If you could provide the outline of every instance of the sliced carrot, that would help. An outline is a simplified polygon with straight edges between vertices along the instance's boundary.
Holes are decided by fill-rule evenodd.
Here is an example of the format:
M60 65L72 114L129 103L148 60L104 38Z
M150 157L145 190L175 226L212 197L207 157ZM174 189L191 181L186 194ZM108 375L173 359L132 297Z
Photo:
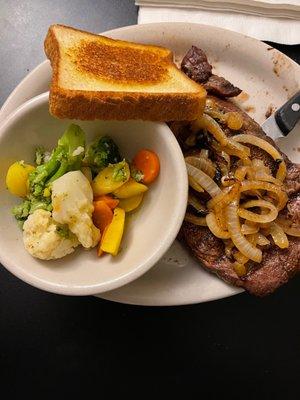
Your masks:
M103 201L95 201L94 204L93 221L95 225L95 226L99 228L101 233L103 232L106 227L110 224L113 218L113 213L110 207Z
M101 256L105 253L101 248L103 241L103 239L108 227L108 225L107 225L104 230L102 234L101 239L98 244L97 250L97 254L99 258Z
M119 202L119 200L107 195L101 195L103 196L99 196L94 199L94 203L98 201L103 201L112 209L116 208L118 206Z
M150 150L145 149L141 149L136 155L133 160L133 164L136 168L142 172L144 176L142 180L142 182L148 184L153 182L157 177L159 173L160 169L160 162L158 157L156 153Z

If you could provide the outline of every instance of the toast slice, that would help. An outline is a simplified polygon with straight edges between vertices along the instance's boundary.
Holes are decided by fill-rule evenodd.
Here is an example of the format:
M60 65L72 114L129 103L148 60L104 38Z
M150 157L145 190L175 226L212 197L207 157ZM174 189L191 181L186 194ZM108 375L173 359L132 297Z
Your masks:
M61 25L53 25L49 28L45 41L45 52L51 63L53 70L52 82L50 90L50 113L59 118L64 118L86 120L100 119L105 120L113 119L118 120L137 119L163 121L196 119L203 111L206 93L203 87L189 79L184 73L179 70L173 62L173 53L168 49L156 46L138 44L112 39Z

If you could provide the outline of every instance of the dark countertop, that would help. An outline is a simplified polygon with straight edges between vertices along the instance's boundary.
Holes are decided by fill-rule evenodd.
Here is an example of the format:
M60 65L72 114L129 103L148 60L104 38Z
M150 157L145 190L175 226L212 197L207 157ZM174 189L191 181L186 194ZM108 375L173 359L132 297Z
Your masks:
M149 394L160 395L162 387L167 388L170 394L183 388L185 398L190 398L188 391L193 389L199 395L203 394L210 399L228 393L238 398L268 399L282 397L289 399L299 398L300 348L300 319L297 308L300 295L300 278L296 278L273 295L263 299L254 298L245 293L231 298L204 304L167 308L141 307L118 304L90 297L64 297L43 292L22 282L0 267L0 379L2 391L8 393L4 398L17 398L37 391L43 398L52 398L57 395L70 397L75 394L87 397L90 390L102 397L106 389L113 393L132 394L137 385ZM0 0L0 105L4 102L9 93L25 75L44 59L40 38L45 36L49 24L55 22L64 23L97 32L136 23L137 11L132 0L59 0L38 0L20 1ZM287 46L271 44L279 49L300 63L300 46Z

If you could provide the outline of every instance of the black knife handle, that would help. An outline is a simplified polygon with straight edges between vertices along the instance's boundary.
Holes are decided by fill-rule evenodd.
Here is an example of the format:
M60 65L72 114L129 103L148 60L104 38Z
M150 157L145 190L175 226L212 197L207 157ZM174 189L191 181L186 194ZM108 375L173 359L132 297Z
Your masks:
M278 126L282 132L285 136L293 129L296 124L300 119L300 91L299 91L280 108L276 111L275 115L275 119Z

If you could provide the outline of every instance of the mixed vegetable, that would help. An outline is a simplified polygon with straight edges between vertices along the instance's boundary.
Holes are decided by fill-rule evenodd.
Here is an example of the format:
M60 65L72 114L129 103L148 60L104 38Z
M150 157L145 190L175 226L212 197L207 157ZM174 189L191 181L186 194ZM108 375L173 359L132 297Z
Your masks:
M71 124L58 141L56 148L51 153L40 147L36 149L35 160L35 166L27 164L23 161L17 161L9 167L6 178L6 184L10 193L23 199L22 203L12 209L13 214L23 230L23 239L26 250L34 257L47 260L60 258L73 252L76 247L80 245L87 249L97 246L97 252L98 256L108 253L114 256L118 254L124 230L126 213L134 211L139 207L148 188L146 185L151 183L157 178L160 168L159 158L153 151L144 149L138 152L131 163L123 159L115 142L109 136L101 136L87 147L85 143L85 135L82 129L77 125Z

